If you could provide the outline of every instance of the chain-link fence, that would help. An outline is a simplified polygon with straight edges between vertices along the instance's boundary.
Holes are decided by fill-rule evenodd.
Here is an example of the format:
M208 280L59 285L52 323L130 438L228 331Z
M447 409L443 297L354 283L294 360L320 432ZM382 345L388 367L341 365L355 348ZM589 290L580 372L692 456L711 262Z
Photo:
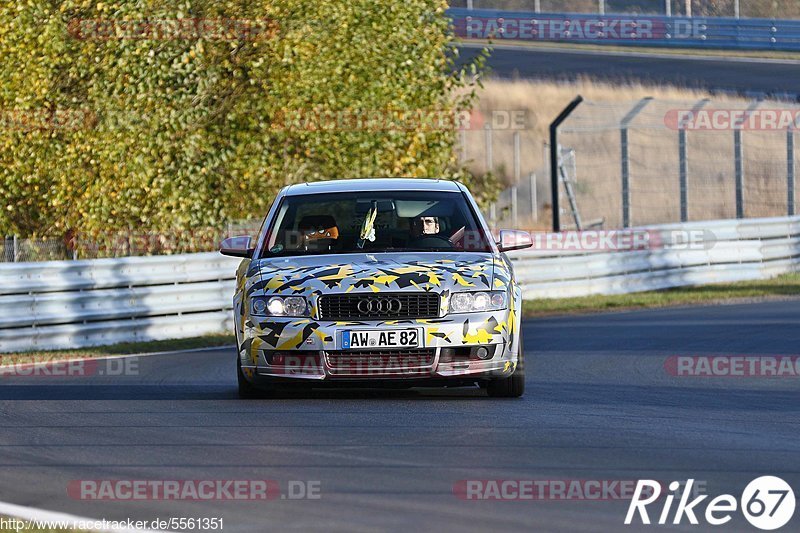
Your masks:
M254 238L258 235L261 223L260 219L228 223L224 228L197 228L183 231L163 232L132 229L124 231L92 232L74 231L60 238L23 238L16 236L8 236L0 240L0 262L25 262L88 259L156 255L170 255L184 253L216 251L222 239L233 236L248 235Z
M795 179L800 157L797 142L800 125L800 106L777 102L728 100L660 100L648 98L620 103L585 101L579 105L558 130L557 173L559 213L562 227L592 227L617 228L677 222L795 215L798 197ZM552 195L549 146L541 127L534 131L470 131L461 133L460 157L475 171L491 170L509 185L487 215L494 225L536 228L552 226Z
M546 157L546 145L542 143L541 131L530 124L531 114L527 114L526 127L512 130L502 126L498 129L488 122L483 129L471 130L461 130L459 134L458 151L459 161L477 175L491 172L506 186L495 203L489 207L486 216L491 225L498 227L502 225L533 228L549 222L548 217L547 197L549 190L547 168L541 165Z
M562 220L567 224L616 228L683 221L794 215L796 203L795 172L799 160L795 146L800 107L759 102L665 101L645 99L624 104L582 103L557 132L561 155L558 175Z
M450 3L452 8L487 9L550 13L607 13L682 16L762 18L778 18L783 19L800 18L800 3L789 1L759 0L455 0Z

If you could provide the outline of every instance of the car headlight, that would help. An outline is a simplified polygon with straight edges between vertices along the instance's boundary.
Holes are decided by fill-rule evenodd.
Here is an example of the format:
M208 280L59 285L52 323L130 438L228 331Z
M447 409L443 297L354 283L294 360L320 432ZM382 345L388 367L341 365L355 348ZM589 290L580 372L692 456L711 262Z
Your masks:
M255 297L251 299L251 314L258 316L284 316L295 317L308 316L308 306L305 297L297 296L282 297L278 296L270 297Z
M454 293L450 296L449 305L449 313L462 313L483 311L500 310L507 308L507 295L506 291L483 291L481 292L460 292Z

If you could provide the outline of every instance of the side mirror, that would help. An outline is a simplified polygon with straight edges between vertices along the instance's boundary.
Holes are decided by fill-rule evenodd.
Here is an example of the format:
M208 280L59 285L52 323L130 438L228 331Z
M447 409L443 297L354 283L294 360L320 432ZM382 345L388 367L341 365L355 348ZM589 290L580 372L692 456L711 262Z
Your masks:
M220 253L226 256L247 258L251 258L255 249L250 247L251 237L247 236L239 236L237 237L231 237L223 240L220 246Z
M525 249L531 247L533 243L529 232L517 230L501 230L499 236L498 246L501 252Z

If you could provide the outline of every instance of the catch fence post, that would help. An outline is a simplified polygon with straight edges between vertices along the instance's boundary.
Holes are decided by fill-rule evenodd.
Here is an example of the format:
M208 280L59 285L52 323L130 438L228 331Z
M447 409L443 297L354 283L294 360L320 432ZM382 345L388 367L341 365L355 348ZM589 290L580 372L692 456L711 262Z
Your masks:
M579 95L572 101L550 125L550 162L552 210L553 232L557 233L561 231L560 219L559 190L559 155L558 128L583 101L583 97Z
M622 167L621 171L622 181L622 210L623 228L628 228L631 224L631 201L630 178L629 141L629 127L631 123L642 110L653 100L652 97L646 97L638 102L628 113L622 120L620 124L621 152L621 159Z

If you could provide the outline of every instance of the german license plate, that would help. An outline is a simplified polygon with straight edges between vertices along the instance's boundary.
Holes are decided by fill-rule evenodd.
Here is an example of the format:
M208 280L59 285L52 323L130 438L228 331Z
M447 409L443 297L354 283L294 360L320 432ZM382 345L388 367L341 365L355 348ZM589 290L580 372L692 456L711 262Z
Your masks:
M342 349L346 350L367 349L396 348L416 348L420 346L419 329L392 329L390 330L347 330L342 332Z

